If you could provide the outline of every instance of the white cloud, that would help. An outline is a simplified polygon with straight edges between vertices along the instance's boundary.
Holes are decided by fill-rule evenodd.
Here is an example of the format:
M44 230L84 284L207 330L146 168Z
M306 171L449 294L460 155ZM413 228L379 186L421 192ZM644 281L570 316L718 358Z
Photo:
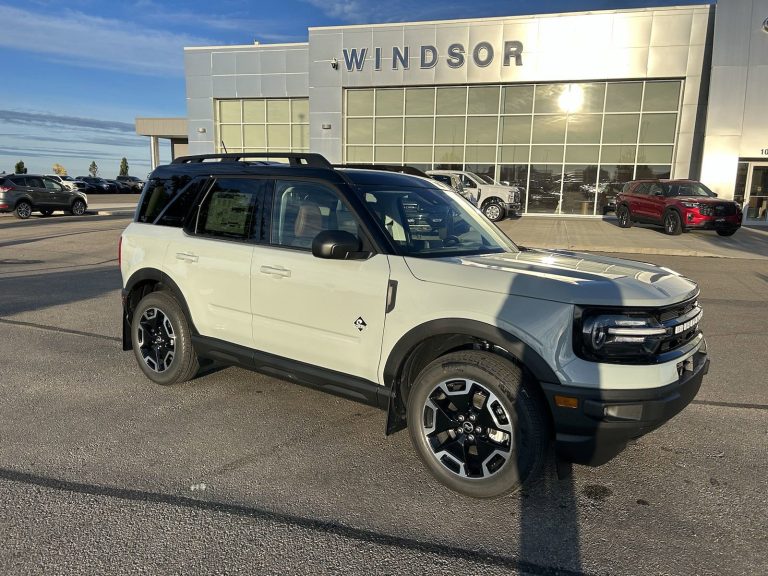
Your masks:
M183 76L183 47L216 43L212 40L132 25L120 20L96 17L73 11L37 13L26 10L0 5L0 21L3 25L0 35L0 46L12 49L47 54L59 61L65 60L71 65L155 76L166 75Z

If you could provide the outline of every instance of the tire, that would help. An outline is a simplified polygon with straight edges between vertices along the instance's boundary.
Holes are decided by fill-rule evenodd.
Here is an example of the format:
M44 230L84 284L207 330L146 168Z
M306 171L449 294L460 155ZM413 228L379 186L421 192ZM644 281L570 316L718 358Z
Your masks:
M483 213L490 221L495 222L501 221L504 217L505 210L498 202L492 201L483 206L482 211Z
M663 222L664 232L669 235L680 235L682 232L682 224L679 213L674 210L669 210L664 213Z
M521 369L505 359L488 352L463 351L448 354L432 362L417 377L408 397L407 416L411 441L421 460L434 477L446 486L464 495L477 498L493 498L520 489L523 483L538 476L545 462L549 439L548 424L540 394L524 377Z
M718 229L716 231L719 236L728 237L734 235L737 230L738 229Z
M16 217L20 219L28 219L31 215L33 209L31 204L27 201L23 200L16 204L16 206L13 212Z
M43 217L47 217L51 215L55 211L51 209L42 209L41 208L40 213Z
M632 227L633 221L632 223L631 213L627 205L622 205L616 208L616 215L618 222L619 228L628 228Z
M171 385L191 380L199 371L199 362L191 341L191 333L187 319L181 307L175 298L167 292L157 291L148 294L140 301L134 312L131 327L132 348L140 368L149 379L160 385Z
M86 209L86 205L82 200L78 199L73 202L70 209L70 214L74 216L80 216L84 214Z

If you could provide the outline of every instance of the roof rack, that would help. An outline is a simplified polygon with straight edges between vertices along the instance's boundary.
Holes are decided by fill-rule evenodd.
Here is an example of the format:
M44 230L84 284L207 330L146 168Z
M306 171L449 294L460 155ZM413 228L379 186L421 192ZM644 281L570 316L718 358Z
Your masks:
M251 159L259 159L265 161L271 160L276 158L281 159L287 159L290 166L303 166L316 168L333 169L331 163L322 155L315 153L298 153L266 152L254 153L248 152L243 153L207 154L177 157L173 160L171 164L187 164L202 163L207 161L232 162L242 162Z
M411 166L405 165L370 164L360 163L349 163L347 164L337 164L332 166L335 168L353 168L378 170L402 173L421 177L430 178L428 174L417 168Z

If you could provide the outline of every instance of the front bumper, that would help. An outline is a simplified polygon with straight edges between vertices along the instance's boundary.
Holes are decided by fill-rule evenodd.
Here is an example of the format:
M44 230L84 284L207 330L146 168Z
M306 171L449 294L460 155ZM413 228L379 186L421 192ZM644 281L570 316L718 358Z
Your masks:
M741 227L742 218L742 214L738 214L721 217L709 216L702 215L694 211L688 211L683 217L684 225L686 229L707 230L733 230Z
M690 403L699 391L704 376L708 372L709 364L706 349L703 345L699 351L680 363L678 381L660 388L633 390L592 390L546 383L541 384L553 415L557 457L579 464L598 466L610 460L622 451L630 441L658 428L677 414ZM568 408L556 406L554 395L578 398L578 408Z
M520 212L521 208L521 202L508 202L502 204L507 215L508 214L516 214Z

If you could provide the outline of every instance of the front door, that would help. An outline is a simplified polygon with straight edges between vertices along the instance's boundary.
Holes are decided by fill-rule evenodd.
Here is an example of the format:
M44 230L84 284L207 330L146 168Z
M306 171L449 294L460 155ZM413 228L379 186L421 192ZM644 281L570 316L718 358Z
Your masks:
M269 245L255 245L252 267L253 346L258 350L317 366L324 367L376 382L383 334L390 262L385 254L378 254L364 260L335 260L318 258L312 255L311 247L313 238L322 230L343 230L360 237L358 222L336 191L321 183L310 181L278 181L275 185Z
M768 224L768 163L750 163L746 186L744 217L744 224Z
M68 207L70 194L68 192L61 184L50 178L43 178L43 184L47 191L48 197L47 203L50 207L63 208Z

